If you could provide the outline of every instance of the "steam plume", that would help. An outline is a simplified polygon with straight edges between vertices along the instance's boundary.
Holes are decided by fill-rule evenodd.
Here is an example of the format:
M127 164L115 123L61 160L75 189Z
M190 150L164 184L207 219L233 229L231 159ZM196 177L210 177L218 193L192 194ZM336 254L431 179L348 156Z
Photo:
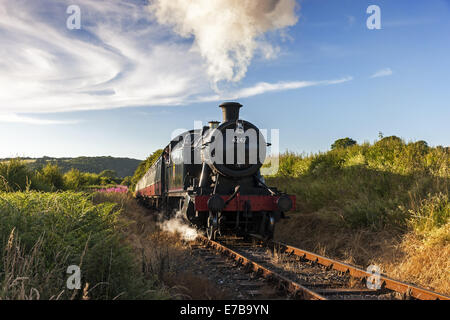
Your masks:
M172 26L174 31L183 37L194 37L194 50L198 50L202 57L206 60L208 67L207 72L212 81L216 83L222 80L233 81L238 81L243 78L254 55L258 50L266 58L272 58L278 49L264 39L264 34L269 31L280 30L289 26L295 25L298 19L295 13L296 0L154 0L150 6L150 10L154 13L159 23Z
M178 211L174 217L169 220L167 220L160 224L160 228L164 231L171 233L178 233L183 239L187 241L191 241L195 240L198 234L196 229L195 229L191 227L183 220L181 212Z

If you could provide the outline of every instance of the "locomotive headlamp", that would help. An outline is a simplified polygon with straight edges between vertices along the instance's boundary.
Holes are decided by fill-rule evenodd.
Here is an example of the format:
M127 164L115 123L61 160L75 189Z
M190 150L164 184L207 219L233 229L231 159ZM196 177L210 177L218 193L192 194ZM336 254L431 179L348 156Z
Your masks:
M284 212L289 211L292 207L293 206L292 201L290 197L286 195L282 195L277 201L277 205L280 210L280 211Z
M214 195L210 197L207 203L208 207L208 209L212 211L213 212L217 212L222 211L225 205L225 201L218 195Z

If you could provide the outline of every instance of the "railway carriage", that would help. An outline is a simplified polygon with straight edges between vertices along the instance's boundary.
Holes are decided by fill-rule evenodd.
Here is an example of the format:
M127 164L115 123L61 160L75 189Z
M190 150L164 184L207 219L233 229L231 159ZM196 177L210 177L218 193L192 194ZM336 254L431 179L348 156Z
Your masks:
M176 214L181 215L184 220L202 230L206 231L208 238L212 239L228 233L244 236L250 234L257 234L267 239L272 239L276 222L283 218L285 212L295 208L295 198L265 185L260 169L266 157L266 140L258 128L250 122L239 119L239 109L243 106L235 101L220 104L223 114L223 122L212 121L205 127L184 132L172 140L165 148L162 154L136 185L135 195L147 205L160 210L167 220Z

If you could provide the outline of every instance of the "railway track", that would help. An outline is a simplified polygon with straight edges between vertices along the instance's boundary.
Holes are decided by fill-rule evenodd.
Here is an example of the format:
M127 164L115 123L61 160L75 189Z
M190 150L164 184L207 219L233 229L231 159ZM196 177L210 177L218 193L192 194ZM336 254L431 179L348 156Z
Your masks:
M431 300L450 300L450 297L380 275L375 279L371 273L357 267L282 243L272 241L266 242L255 236L249 242L239 238L223 238L220 242L210 240L203 236L198 236L196 244L192 245L195 250L202 251L206 259L218 259L209 257L208 251L226 258L227 262L216 261L216 264L226 269L233 267L239 271L232 278L243 284L242 299L258 297L258 289L269 284L277 293L279 298L314 300L404 300L408 299ZM373 283L378 281L377 289L369 289L367 285L367 279ZM253 274L251 278L247 276L239 277L242 272Z

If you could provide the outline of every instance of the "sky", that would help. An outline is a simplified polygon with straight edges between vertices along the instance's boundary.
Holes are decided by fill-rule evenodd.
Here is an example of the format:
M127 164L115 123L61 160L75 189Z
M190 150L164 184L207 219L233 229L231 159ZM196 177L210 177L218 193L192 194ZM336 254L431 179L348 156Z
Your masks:
M221 120L220 102L237 100L242 104L241 117L264 129L279 129L281 150L309 153L328 150L336 139L350 137L360 142L377 140L380 131L384 136L395 135L409 141L424 140L433 146L450 144L450 1L372 0L190 0L69 0L0 0L0 157L37 157L112 156L142 159L167 144L176 129L192 129L195 121ZM380 29L369 29L366 22L374 12L366 13L371 4L380 8ZM77 9L70 9L71 4L78 6L80 14L77 27Z

